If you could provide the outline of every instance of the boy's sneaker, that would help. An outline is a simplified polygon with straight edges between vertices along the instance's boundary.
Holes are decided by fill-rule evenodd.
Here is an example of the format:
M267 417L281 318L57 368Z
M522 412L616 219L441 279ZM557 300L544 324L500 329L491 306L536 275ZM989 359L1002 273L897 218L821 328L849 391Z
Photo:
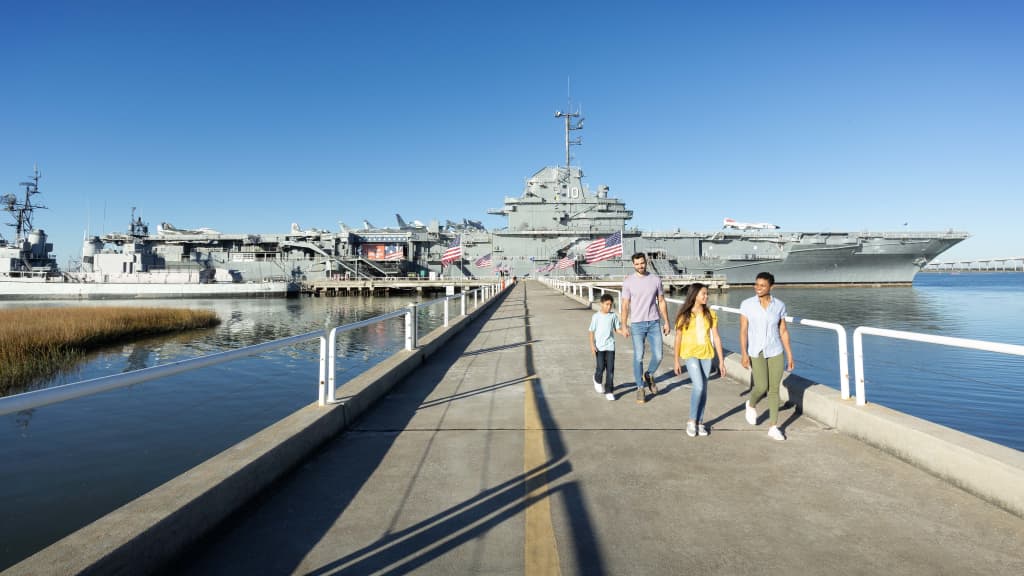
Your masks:
M658 391L656 386L652 375L648 372L644 372L643 379L652 395L657 395Z
M645 404L646 400L644 389L641 387L637 389L636 396L636 400L637 404Z
M691 437L697 436L697 431L696 426L694 422L690 421L691 422L687 422L686 429L686 434Z
M610 401L614 401L615 400L615 396L614 394L609 392L605 394L605 398Z
M709 434L704 424L698 424L697 427L697 434L700 436L708 436Z
M749 425L756 425L757 421L757 413L756 409L752 407L749 402L746 403L745 414L745 418Z
M781 430L776 426L771 426L768 431L768 436L774 440L780 441L784 441L786 439Z
M603 389L603 385L595 380L594 379L593 384L596 392L600 394L601 393L603 393L604 387Z

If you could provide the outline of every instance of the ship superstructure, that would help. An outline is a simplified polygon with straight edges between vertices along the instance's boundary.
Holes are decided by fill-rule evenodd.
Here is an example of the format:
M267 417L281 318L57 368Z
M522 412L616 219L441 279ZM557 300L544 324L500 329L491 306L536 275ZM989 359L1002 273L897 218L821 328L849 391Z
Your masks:
M140 281L231 283L386 277L491 277L498 273L522 276L541 273L559 261L572 263L554 274L586 276L619 276L632 272L628 256L639 251L646 254L651 269L661 275L724 276L729 284L752 284L757 272L772 271L779 283L827 285L862 284L908 284L923 267L941 253L970 236L963 232L786 232L767 224L738 224L716 232L644 231L628 225L634 213L603 184L592 190L584 182L584 170L571 164L570 147L582 143L570 134L583 128L578 113L556 113L564 122L566 164L542 168L527 179L520 195L504 197L503 207L487 212L506 217L506 226L489 231L474 219L410 224L396 214L397 228L376 228L365 221L362 229L351 229L339 222L339 231L304 229L294 222L287 233L222 233L209 228L181 229L165 222L153 233L133 212L127 232L90 237L83 242L81 271L59 272L42 229L25 233L31 221L19 220L18 243L0 245L0 280L34 278L49 281ZM623 258L591 263L584 261L587 244L619 232L622 236ZM25 199L5 195L7 212L18 213L38 190L38 173L33 182L27 183ZM442 254L457 239L463 250L462 260L442 267Z

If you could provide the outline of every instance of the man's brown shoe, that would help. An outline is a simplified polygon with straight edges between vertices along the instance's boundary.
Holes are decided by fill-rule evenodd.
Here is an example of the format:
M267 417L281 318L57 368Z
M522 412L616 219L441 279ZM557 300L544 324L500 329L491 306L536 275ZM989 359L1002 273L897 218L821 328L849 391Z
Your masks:
M650 373L646 372L643 374L643 378L647 385L648 390L650 391L652 395L657 395L658 391L654 381L653 377Z
M638 389L637 387L636 402L639 404L645 404L646 400L644 388L640 387Z

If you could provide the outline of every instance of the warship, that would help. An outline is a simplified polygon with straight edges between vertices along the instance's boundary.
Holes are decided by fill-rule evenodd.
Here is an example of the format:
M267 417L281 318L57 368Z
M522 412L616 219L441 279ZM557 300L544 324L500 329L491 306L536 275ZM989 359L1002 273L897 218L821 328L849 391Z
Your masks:
M108 249L97 236L84 241L81 265L76 270L62 271L51 253L53 249L45 230L32 227L35 210L47 208L36 201L39 190L40 171L36 167L30 180L19 184L24 187L24 195L6 194L0 197L0 207L14 218L9 225L15 229L14 241L9 241L0 236L0 299L96 299L287 296L298 293L298 285L288 278L245 276L229 268L218 268L200 259L167 262L155 255L147 241L148 227L133 212L128 234L117 235L116 249Z
M164 221L154 232L133 213L128 231L91 237L83 242L81 271L58 272L43 231L33 231L27 240L0 249L0 293L8 293L12 280L44 275L47 289L92 277L96 282L114 272L124 276L193 275L206 285L237 286L252 282L285 281L291 284L323 279L492 277L496 274L521 276L551 274L584 278L615 278L631 272L630 254L645 253L651 270L662 276L721 277L730 285L752 284L759 271L773 272L779 284L824 285L906 285L935 257L970 236L964 232L787 232L770 223L745 224L726 219L724 229L712 232L644 231L628 225L634 213L603 184L593 191L585 184L582 168L571 165L571 148L582 143L571 134L584 128L579 112L554 114L564 122L565 164L545 167L527 178L521 194L504 198L503 206L488 213L505 217L505 227L488 230L477 220L408 222L396 213L397 226L380 228L364 220L362 229L353 229L339 222L339 230L305 229L295 223L284 233L224 233L208 228L182 229ZM611 237L621 242L622 257L587 263L585 250L592 242ZM444 253L457 245L462 257L442 263ZM16 203L8 197L8 211L17 211Z

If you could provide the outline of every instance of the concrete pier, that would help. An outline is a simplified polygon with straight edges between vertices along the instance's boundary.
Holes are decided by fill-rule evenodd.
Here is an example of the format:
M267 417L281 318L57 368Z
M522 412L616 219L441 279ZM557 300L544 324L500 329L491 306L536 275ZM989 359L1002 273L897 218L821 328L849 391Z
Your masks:
M1012 511L1024 484L1006 485L1004 498L982 498L905 461L895 448L875 447L837 429L840 420L811 419L793 403L783 409L780 420L789 440L779 443L767 437L765 402L756 427L743 420L743 405L750 386L734 358L726 361L730 377L711 379L706 416L711 436L691 439L683 432L691 395L688 378L675 376L667 349L658 374L659 393L642 406L635 402L629 341L617 339L615 402L595 393L586 329L592 312L585 306L535 282L522 282L444 343L439 343L400 380L377 374L344 389L341 420L347 431L317 443L293 441L304 426L296 420L256 440L312 454L224 523L205 521L201 505L170 527L141 502L115 513L117 522L101 520L12 568L10 573L150 572L144 541L182 547L169 564L159 563L168 574L694 574L1024 574L1024 519ZM1006 478L1024 478L1024 461L1017 451L968 442L962 450L990 457L975 466L1002 466ZM226 457L219 465L241 470L219 476L257 482L273 465L231 462ZM195 470L161 488L166 506L175 502L174 483L198 482ZM122 560L109 562L113 525L120 533ZM792 402L821 402L805 385ZM889 421L888 428L917 434L903 421ZM309 411L301 417L316 422L325 417Z

